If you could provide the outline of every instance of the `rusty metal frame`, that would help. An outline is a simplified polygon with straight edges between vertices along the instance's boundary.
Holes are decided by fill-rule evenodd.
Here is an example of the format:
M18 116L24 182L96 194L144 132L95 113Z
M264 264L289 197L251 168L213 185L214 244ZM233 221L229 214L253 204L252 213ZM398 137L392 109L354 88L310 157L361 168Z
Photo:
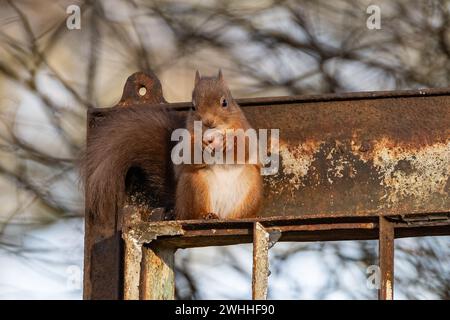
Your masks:
M392 299L394 284L394 242L396 238L409 237L450 235L450 202L449 198L450 180L448 174L438 177L447 181L443 194L429 195L429 203L418 197L415 205L408 203L409 198L387 206L380 202L378 207L364 202L375 201L366 195L378 191L376 178L361 197L352 202L354 195L343 193L348 185L319 187L315 192L344 197L347 201L334 206L317 198L306 199L315 195L310 192L302 196L297 177L284 177L279 181L269 181L270 187L275 189L290 185L289 192L279 195L271 194L266 198L268 215L254 219L200 221L152 221L157 217L131 206L117 212L97 213L86 207L84 295L85 299L173 299L175 294L174 276L174 255L177 248L182 248L253 243L253 264L252 295L253 299L265 299L267 295L268 257L269 248L277 241L326 241L379 239L379 261L381 281L379 299ZM333 121L333 115L339 115L340 106L363 114L386 109L395 113L397 124L383 124L389 138L396 137L403 148L419 148L435 143L440 144L450 142L450 88L391 92L358 93L301 97L282 97L247 99L238 100L250 118L267 124L267 114L275 112L274 119L282 120L286 113L282 114L279 106L287 106L288 110L297 116L306 116L306 120L320 122L319 128L326 128L347 140L350 135L339 127L327 128L327 121ZM155 76L136 73L127 80L121 100L115 108L93 109L88 112L88 136L104 116L110 116L124 108L133 107L151 107L156 104L182 112L190 108L190 103L167 103L162 95L161 85ZM327 145L337 149L342 155L359 153L363 158L374 149L373 139L382 138L374 127L378 123L370 122L371 132L360 135L356 151L347 149L338 143L338 138ZM307 106L314 104L324 109L324 119L315 119L314 107L298 113L298 106ZM295 140L302 127L294 127L292 120L287 126L289 138ZM411 168L407 161L400 160L396 164L400 173L407 175ZM397 103L412 113L404 124L397 109ZM416 120L425 122L416 130L402 127ZM141 86L146 86L147 94L139 97L138 91ZM317 127L308 127L306 134L315 135ZM360 169L366 174L371 173L364 162ZM318 170L327 169L323 163L318 163ZM438 112L426 118L429 112ZM364 119L371 121L369 113ZM366 125L359 124L358 131Z
M125 299L149 298L154 299L174 299L174 256L176 249L197 247L230 245L244 243L253 243L253 263L252 296L255 300L267 298L269 268L268 263L268 250L276 241L295 241L299 242L349 240L379 240L380 280L379 299L392 299L394 282L394 239L413 236L440 235L450 235L450 213L442 213L438 220L430 219L428 214L413 214L405 216L393 215L380 216L376 215L355 216L341 215L328 216L318 215L309 215L280 218L276 217L233 220L200 221L196 220L151 222L139 221L129 225L123 233L126 249L124 257L125 269ZM145 252L150 252L151 258L144 260ZM142 277L147 280L143 286Z

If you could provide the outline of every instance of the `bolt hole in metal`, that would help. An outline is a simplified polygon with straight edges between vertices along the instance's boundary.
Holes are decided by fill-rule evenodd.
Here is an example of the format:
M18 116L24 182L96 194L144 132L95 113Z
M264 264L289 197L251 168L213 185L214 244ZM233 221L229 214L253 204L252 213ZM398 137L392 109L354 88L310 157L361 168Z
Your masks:
M138 91L138 92L140 96L144 96L147 92L147 90L145 86L141 86Z

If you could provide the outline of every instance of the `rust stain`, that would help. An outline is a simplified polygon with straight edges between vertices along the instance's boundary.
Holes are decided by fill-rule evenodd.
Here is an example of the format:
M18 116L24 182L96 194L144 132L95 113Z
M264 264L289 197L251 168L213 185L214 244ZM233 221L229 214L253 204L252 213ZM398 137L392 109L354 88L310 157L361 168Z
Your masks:
M290 187L297 189L304 185L303 182L303 178L308 175L309 170L314 159L315 153L321 143L316 141L310 141L294 146L290 146L285 143L280 145L280 154L282 166L281 170L286 177Z
M433 195L438 194L444 196L448 196L445 187L450 175L450 142L446 143L438 143L423 147L413 147L409 148L389 146L389 141L382 141L374 146L373 159L375 170L381 174L382 178L381 184L386 187L386 194L381 198L386 200L389 206L393 206L402 199L409 198L416 202L421 202L428 201Z
M430 207L429 200L441 208L447 208L449 204L448 200L450 168L450 141L446 143L440 142L426 146L404 146L394 143L388 138L384 138L377 142L370 141L357 142L353 139L343 140L309 141L296 145L280 144L281 169L278 175L265 177L268 193L284 199L283 210L293 210L297 204L296 212L306 207L305 211L326 210L334 209L339 210L351 209L355 212L368 208L382 211L386 209L405 208L417 209Z
M272 185L282 189L288 188L297 190L304 185L308 174L314 175L314 171L319 170L312 165L316 161L326 161L325 179L318 179L314 180L315 185L323 184L330 185L345 177L354 178L358 175L358 162L354 159L362 161L372 171L380 176L380 185L385 187L385 194L380 198L386 200L391 205L408 196L413 196L419 201L426 201L433 193L438 193L444 196L447 195L446 187L450 171L450 143L438 143L424 147L394 147L389 139L386 138L377 143L373 143L370 152L361 152L361 147L356 147L352 145L350 157L345 151L345 146L337 140L327 151L325 155L321 153L320 148L326 146L323 141L312 141L292 147L285 144L280 147L280 152L283 176L279 181L278 185L272 181Z

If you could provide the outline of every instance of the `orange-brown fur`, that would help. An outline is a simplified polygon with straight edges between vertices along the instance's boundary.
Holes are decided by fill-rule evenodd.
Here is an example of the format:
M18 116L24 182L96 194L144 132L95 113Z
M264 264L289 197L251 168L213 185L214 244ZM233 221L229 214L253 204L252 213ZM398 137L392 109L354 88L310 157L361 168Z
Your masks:
M234 100L220 72L218 77L207 77L201 78L197 71L193 99L195 110L190 113L187 119L187 127L191 133L191 138L194 139L193 124L195 120L202 121L204 128L237 129L247 129L251 128L241 109ZM208 185L206 174L214 165L199 166L187 165L182 165L179 174L175 208L177 218L184 219L196 219L206 217L210 214L216 214L210 204L210 193L212 186ZM242 201L236 204L232 212L228 214L225 218L234 218L255 217L259 211L262 194L262 181L259 164L246 164L236 183L246 183L249 187L248 193L242 195ZM225 96L229 106L225 109L219 104ZM248 151L246 147L246 159L248 160ZM226 146L224 142L224 151Z

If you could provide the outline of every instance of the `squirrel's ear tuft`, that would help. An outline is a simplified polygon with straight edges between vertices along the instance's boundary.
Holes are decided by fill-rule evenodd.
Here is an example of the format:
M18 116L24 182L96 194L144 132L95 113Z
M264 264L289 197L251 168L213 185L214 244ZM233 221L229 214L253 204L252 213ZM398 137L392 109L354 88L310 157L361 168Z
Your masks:
M224 80L223 76L222 71L223 70L219 69L218 74L218 80L223 81Z
M197 85L200 80L201 76L198 70L196 70L195 79L195 85Z

